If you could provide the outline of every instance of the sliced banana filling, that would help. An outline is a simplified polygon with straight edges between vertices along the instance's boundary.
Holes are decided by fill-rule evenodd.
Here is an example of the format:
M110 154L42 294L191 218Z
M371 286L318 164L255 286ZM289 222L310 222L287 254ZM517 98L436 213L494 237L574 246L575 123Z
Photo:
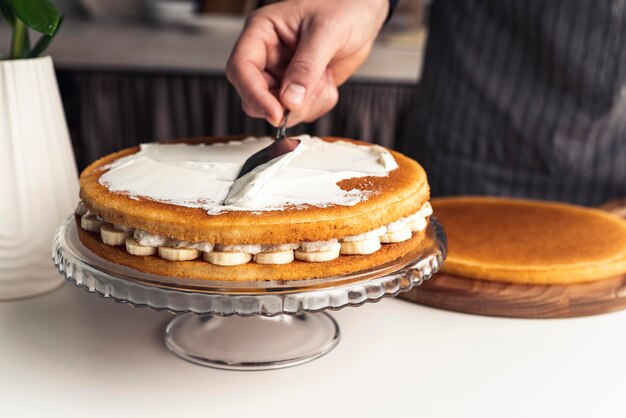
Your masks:
M100 230L106 223L103 219L96 215L88 212L81 216L81 228L88 231L93 232L99 232Z
M147 256L153 255L157 253L158 248L153 246L145 246L141 245L138 241L133 238L127 238L125 242L126 251L132 255Z
M381 248L381 240L377 237L373 237L371 238L365 239L358 241L341 242L341 246L340 253L344 255L364 255L371 254L377 251Z
M322 262L334 260L341 255L367 255L377 252L384 244L404 242L412 238L413 233L423 231L428 225L427 219L433 212L430 203L426 202L419 211L414 214L370 231L361 234L323 241L277 244L258 244L224 245L205 242L190 242L151 234L145 231L110 223L90 212L80 202L76 212L80 219L81 228L88 231L99 233L103 243L113 246L124 246L129 254L140 256L150 256L157 255L161 258L173 261L189 261L201 258L212 264L222 266L234 266L253 262L259 264L278 265L291 263L294 259L307 262Z
M271 252L263 252L253 255L253 261L258 264L287 264L291 263L294 259L294 251L291 249L288 250Z
M190 248L185 248L167 247L163 246L158 248L158 254L161 258L172 261L186 261L193 260L199 257L201 252L196 249Z
M107 244L112 246L125 245L126 240L131 236L131 232L127 231L122 231L117 229L111 224L104 224L100 229L101 238L103 243Z
M248 263L252 259L252 255L250 253L240 252L213 251L209 252L204 252L204 259L212 264L223 266L232 266L244 264Z

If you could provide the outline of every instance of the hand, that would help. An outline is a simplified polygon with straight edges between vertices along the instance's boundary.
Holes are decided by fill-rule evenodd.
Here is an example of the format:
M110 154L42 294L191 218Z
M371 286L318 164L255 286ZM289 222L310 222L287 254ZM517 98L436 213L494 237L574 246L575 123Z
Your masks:
M241 95L244 112L253 117L263 117L274 125L278 125L285 107L291 109L290 126L303 121L308 122L316 119L329 111L336 105L338 98L337 87L346 81L366 59L388 12L389 0L288 0L261 8L250 15L229 59L227 66L227 77Z

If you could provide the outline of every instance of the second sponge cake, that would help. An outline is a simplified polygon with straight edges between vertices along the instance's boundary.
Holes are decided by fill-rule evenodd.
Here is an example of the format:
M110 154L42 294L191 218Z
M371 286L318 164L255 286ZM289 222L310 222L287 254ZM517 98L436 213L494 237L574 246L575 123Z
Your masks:
M515 283L540 284L568 284L595 281L617 276L626 272L626 222L603 211L565 204L516 199L481 197L453 197L432 199L432 204L447 233L449 245L448 255L443 272L454 276Z

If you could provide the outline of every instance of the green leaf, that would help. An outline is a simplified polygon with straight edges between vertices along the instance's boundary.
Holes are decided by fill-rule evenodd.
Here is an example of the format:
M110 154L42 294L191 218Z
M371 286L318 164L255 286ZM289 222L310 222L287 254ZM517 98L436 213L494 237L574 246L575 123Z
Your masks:
M28 55L28 58L33 58L41 56L49 46L52 41L60 29L64 20L64 16L61 16L59 23L56 29L52 35L42 35Z
M0 12L11 26L15 25L14 24L15 17L13 13L12 9L10 6L7 2L9 0L0 0Z
M57 9L51 1L47 0L5 0L10 5L16 17L23 21L29 27L41 33L49 35L53 35L58 26L60 18Z

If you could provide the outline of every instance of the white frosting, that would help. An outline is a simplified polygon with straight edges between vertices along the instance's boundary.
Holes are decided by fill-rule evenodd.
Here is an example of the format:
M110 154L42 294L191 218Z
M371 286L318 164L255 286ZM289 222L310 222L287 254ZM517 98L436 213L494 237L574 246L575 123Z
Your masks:
M214 246L213 244L203 241L199 242L193 242L175 239L157 235L152 235L145 231L137 229L133 234L134 239L142 246L159 247L188 248L205 252L209 252L213 250Z
M420 209L419 211L412 215L406 218L400 220L409 223L413 231L422 231L427 227L427 223L426 218L433 214L433 210L430 202L426 202Z
M153 200L181 206L204 208L210 215L226 211L255 211L278 210L290 205L297 206L310 205L320 207L331 205L351 206L368 198L366 193L358 189L343 190L336 184L345 179L369 176L385 176L398 167L392 155L383 147L357 145L344 141L328 142L307 135L297 136L301 141L295 152L283 156L250 173L249 182L241 186L235 204L224 206L222 204L245 160L251 155L270 144L272 139L268 137L256 138L211 145L165 144L142 144L139 152L117 160L108 166L109 171L100 177L99 182L113 192L123 192L134 198L143 197Z
M189 248L198 250L204 252L209 252L213 250L214 246L213 244L204 241L198 242L194 242L175 240L169 240L167 246L177 248Z
M422 207L418 213L419 213L424 217L432 216L433 212L432 206L430 202L426 202Z
M216 251L230 252L243 252L252 254L256 254L268 252L277 252L281 251L294 250L300 246L297 244L244 244L242 245L216 245L215 248Z
M104 219L99 216L88 210L87 209L82 217L85 217L90 219L94 219L99 221L106 222Z
M427 222L425 217L421 216L422 217L417 216L419 217L415 217L411 225L412 230L415 231L420 231L424 230L427 226Z
M392 233L397 232L406 228L407 227L406 218L402 219L385 225L387 234L388 233Z
M343 242L354 242L377 238L385 234L387 231L386 225L371 231L356 235L343 237L341 240Z
M301 251L308 252L331 251L339 251L342 245L338 241L338 239L331 239L333 240L324 241L302 242L300 243L299 248Z
M133 228L128 227L116 224L114 224L114 229L118 231L127 232L133 232Z
M302 151L303 147L298 146L294 151L285 154L255 168L254 169L235 181L231 187L229 194L222 204L227 205L240 205L247 201L251 200L260 193L263 188L270 183L285 166L296 156Z
M387 171L392 171L399 167L398 166L395 160L391 154L384 148L378 145L373 145L373 151L379 153L379 162L384 166Z
M168 238L163 236L149 234L148 232L138 229L134 231L133 237L140 245L145 246L154 247L165 246L168 241Z

